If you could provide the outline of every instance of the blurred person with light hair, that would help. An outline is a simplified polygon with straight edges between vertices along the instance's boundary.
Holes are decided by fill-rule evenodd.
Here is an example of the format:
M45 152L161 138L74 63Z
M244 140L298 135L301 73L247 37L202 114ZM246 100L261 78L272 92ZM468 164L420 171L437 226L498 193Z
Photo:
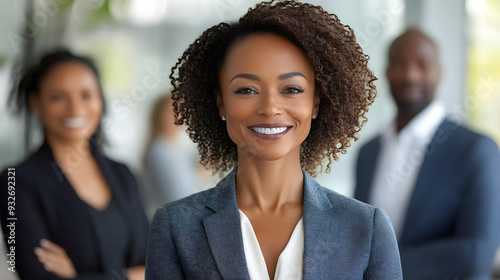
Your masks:
M175 117L173 109L173 102L169 93L160 96L154 103L150 121L151 127L151 134L147 146L145 158L145 173L147 182L148 212L152 215L158 206L186 197L199 191L206 180L208 171L199 164L199 156L197 152L196 147L185 132L182 126L174 125Z
M493 258L500 241L500 155L498 147L494 141L455 123L446 117L444 105L435 100L435 93L441 74L437 46L427 35L418 30L408 30L394 40L389 48L387 74L392 94L398 110L396 118L386 131L361 148L357 163L355 198L386 210L393 224L398 239L404 279L491 279Z
M61 279L102 280L115 278L135 280L144 279L144 269L148 228L148 222L141 204L135 179L127 167L106 157L101 150L103 137L100 126L104 105L103 93L97 68L90 59L72 54L64 50L59 50L43 56L38 64L25 70L11 95L21 112L26 111L28 116L35 115L40 122L44 133L44 141L40 148L20 164L1 173L0 213L7 250L15 253L15 269L21 279ZM15 218L15 244L9 242L11 220L7 218ZM15 195L14 200L10 197L13 186ZM15 206L12 211L7 211L13 202Z

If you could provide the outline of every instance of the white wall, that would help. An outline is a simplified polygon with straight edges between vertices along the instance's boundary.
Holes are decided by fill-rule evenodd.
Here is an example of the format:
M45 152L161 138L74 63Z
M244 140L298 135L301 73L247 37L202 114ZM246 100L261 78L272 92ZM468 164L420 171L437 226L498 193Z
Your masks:
M455 117L463 117L463 110L456 110L458 105L461 109L466 92L467 49L467 29L468 27L465 0L442 0L438 1L432 0L406 0L407 7L406 12L405 22L408 27L418 27L434 39L439 48L440 60L442 68L442 75L441 82L438 89L437 98L444 103L449 111L453 111L452 114L461 114Z

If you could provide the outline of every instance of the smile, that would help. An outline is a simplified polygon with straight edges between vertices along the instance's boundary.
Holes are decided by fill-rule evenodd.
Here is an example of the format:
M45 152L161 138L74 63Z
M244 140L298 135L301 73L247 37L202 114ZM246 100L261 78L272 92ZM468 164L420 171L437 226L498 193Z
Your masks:
M268 128L259 127L251 127L252 130L256 132L261 134L265 134L272 135L281 133L287 130L287 127Z
M85 126L87 122L85 117L77 117L75 118L67 118L63 119L63 125L69 128L80 128Z
M266 139L267 140L271 140L278 139L282 137L290 131L292 127L291 126L287 126L283 124L260 124L262 125L258 125L249 127L254 133L254 134L260 138Z

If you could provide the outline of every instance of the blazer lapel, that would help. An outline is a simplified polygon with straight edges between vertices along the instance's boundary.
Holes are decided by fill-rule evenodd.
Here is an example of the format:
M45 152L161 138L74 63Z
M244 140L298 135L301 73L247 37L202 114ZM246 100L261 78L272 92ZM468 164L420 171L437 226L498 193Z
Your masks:
M402 234L400 239L400 243L404 243L409 238L412 231L411 228L420 213L420 211L428 200L428 195L432 188L434 188L439 178L439 174L443 163L440 162L440 159L446 158L447 150L448 145L447 145L446 140L450 135L451 129L454 124L445 119L438 128L429 145L426 152L426 156L423 162L416 181L414 188L407 210Z
M334 262L331 261L333 256L338 255L336 252L340 249L336 240L340 240L338 233L338 220L332 219L327 210L331 209L333 206L328 199L325 193L321 190L321 186L304 171L304 207L303 211L304 233L303 279L323 279L326 277L325 272L334 269Z
M203 220L204 227L206 232L209 245L221 275L223 279L249 279L249 275L246 262L242 237L239 213L236 199L235 186L235 178L237 169L235 168L217 185L206 206L215 212Z
M123 188L119 187L121 183L119 181L111 167L101 151L95 149L92 153L107 184L117 204L121 211L127 212L127 210L131 208L127 206L127 200L123 192Z

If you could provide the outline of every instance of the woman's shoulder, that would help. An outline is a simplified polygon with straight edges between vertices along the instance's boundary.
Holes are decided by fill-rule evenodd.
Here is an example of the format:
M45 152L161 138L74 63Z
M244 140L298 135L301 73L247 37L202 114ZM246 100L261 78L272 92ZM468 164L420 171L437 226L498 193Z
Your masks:
M186 197L163 205L158 208L157 212L162 211L179 219L190 218L195 218L197 215L201 218L207 214L207 204L209 199L215 191L216 187L210 189L196 193Z
M385 211L381 209L357 200L353 198L347 197L332 190L321 186L318 184L316 188L317 192L324 196L326 202L324 204L329 206L324 208L323 214L318 215L321 220L321 222L333 225L337 225L336 228L341 228L346 234L350 234L356 232L356 234L366 234L367 237L372 235L377 232L382 232L387 235L394 235L391 223Z
M374 212L376 208L375 207L350 197L341 194L329 188L322 186L321 184L304 172L305 178L305 184L307 187L306 191L310 201L317 201L317 204L327 208L339 209L350 212L350 211L357 212L365 213L369 214Z
M49 161L43 161L44 157L40 150L38 150L28 155L28 156L17 163L6 166L4 168L0 173L0 177L2 182L6 181L8 177L15 177L16 184L21 183L24 185L30 186L29 182L37 182L41 178L45 177L48 172L54 172L54 174L57 174L56 163Z
M43 156L44 154L42 150L42 147L37 148L37 149L26 154L26 156L20 159L19 159L15 162L9 163L9 165L4 167L6 168L1 172L2 174L8 170L6 169L11 169L22 170L33 167L33 166L38 165L39 165L39 160L44 157Z
M151 231L162 230L168 227L171 232L176 232L182 234L186 232L198 232L202 230L203 220L207 217L214 213L207 207L207 203L215 189L213 188L189 196L166 204L157 208L153 217L151 225Z
M373 223L376 215L380 214L384 215L385 213L383 210L350 197L345 196L331 189L324 187L315 181L310 191L317 194L315 199L322 200L323 207L333 219L340 220L346 223L361 224Z
M235 179L236 169L234 169L222 179L218 182L216 186L204 191L201 191L186 197L166 204L159 208L164 209L169 212L175 212L182 216L187 214L196 216L197 215L205 216L216 211L229 207L234 207L237 209L236 195L235 190Z
M325 193L332 203L332 204L345 209L346 210L350 210L360 212L368 213L372 213L375 211L376 207L373 206L358 200L341 194L335 191L325 187L321 186Z

